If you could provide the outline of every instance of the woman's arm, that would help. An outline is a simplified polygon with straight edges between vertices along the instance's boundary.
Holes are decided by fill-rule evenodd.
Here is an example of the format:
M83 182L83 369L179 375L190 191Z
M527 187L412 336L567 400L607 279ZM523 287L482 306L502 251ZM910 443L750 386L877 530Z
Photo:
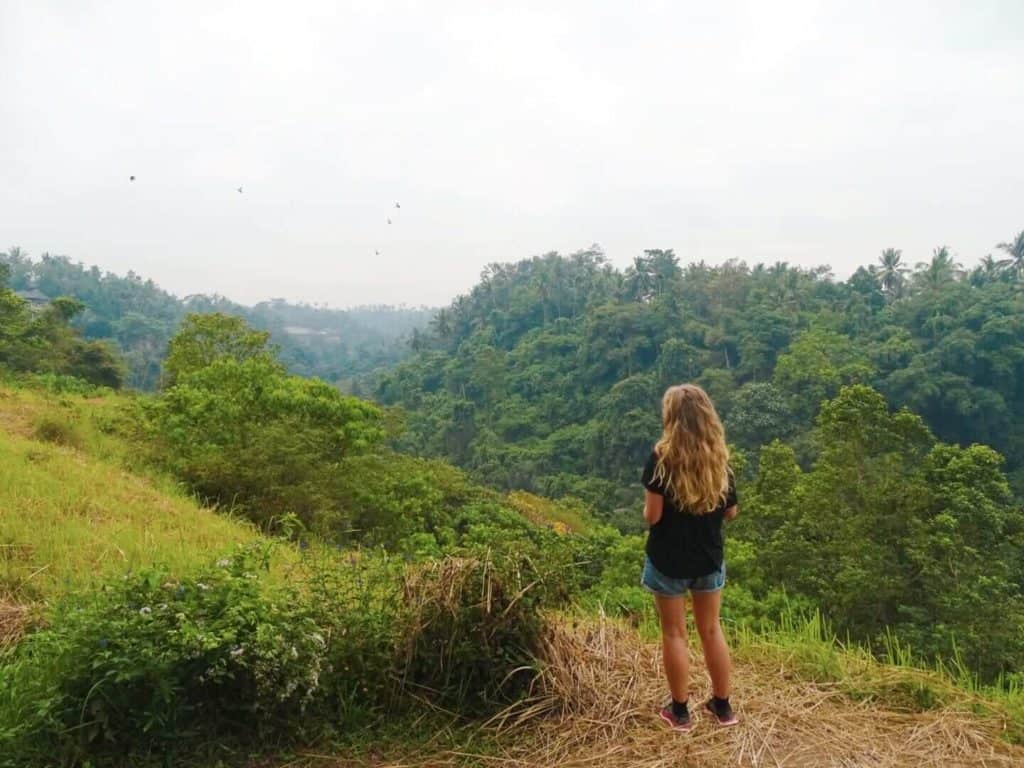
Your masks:
M734 505L726 509L724 513L724 519L728 521L732 521L737 517L739 513L738 506L734 504Z
M651 525L657 524L660 520L662 516L664 499L662 495L645 490L645 503L643 515L646 522Z

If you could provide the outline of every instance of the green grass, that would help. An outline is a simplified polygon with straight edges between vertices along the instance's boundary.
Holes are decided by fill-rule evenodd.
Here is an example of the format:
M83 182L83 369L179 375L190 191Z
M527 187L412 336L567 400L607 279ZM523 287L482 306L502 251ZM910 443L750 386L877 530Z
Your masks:
M50 599L70 590L88 587L128 570L160 562L175 571L186 572L210 561L234 543L250 541L259 535L251 526L199 506L168 479L131 474L122 467L131 462L132 448L109 429L124 404L123 398L88 399L76 396L54 396L0 387L0 595L19 603ZM35 438L57 434L44 441Z

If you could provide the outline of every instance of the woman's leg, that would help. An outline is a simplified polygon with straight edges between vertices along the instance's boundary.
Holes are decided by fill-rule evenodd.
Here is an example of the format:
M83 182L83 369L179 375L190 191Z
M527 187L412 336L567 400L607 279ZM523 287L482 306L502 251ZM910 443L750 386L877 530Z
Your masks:
M723 700L729 697L731 668L730 653L721 629L719 616L721 600L721 591L713 592L692 592L694 618L703 649L706 663L712 682L713 694Z
M687 640L686 607L685 596L668 598L656 595L655 599L662 631L663 658L666 674L673 699L679 702L687 702L689 686L689 656Z

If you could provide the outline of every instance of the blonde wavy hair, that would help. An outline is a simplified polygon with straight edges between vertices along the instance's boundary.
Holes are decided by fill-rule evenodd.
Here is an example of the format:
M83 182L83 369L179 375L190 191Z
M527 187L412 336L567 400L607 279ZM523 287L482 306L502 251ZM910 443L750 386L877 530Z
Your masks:
M708 514L724 501L729 485L729 455L722 423L709 396L701 387L691 384L681 384L667 388L662 400L663 433L655 446L657 461L654 476L657 481L671 491L680 509L696 514Z

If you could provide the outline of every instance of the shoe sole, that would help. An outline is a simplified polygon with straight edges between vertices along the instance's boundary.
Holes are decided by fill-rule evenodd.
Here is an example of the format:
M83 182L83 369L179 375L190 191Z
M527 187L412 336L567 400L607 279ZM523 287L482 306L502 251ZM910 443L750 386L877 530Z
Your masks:
M692 722L685 725L681 725L674 723L664 711L659 712L659 716L672 730L685 733L691 731L693 726Z
M708 707L705 707L705 711L712 719L717 727L723 728L730 727L740 724L738 719L734 714L729 720L723 720L719 718L717 714Z

